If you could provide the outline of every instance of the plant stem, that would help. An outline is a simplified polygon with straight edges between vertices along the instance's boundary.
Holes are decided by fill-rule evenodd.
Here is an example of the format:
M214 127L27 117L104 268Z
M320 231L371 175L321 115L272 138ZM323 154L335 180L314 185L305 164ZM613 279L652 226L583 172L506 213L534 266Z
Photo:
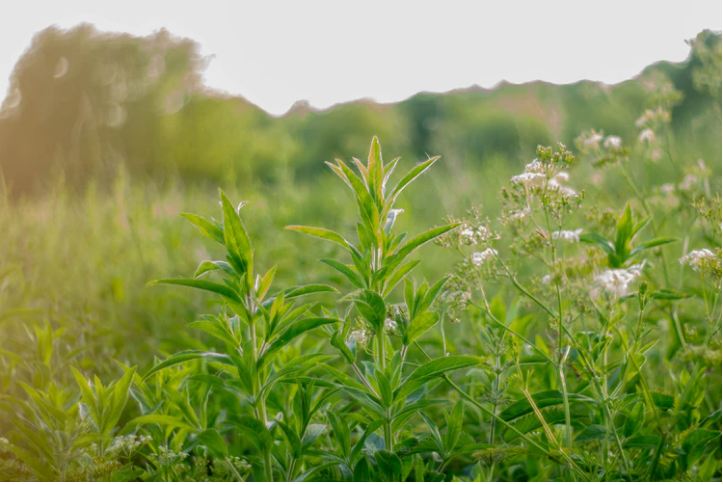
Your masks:
M261 391L261 378L258 367L258 357L256 323L256 319L252 318L249 325L253 360L254 360L254 372L253 389L256 408L257 419L262 423L264 427L267 427L268 418L265 400ZM263 451L264 471L264 476L267 481L273 481L273 474L270 449L267 448Z

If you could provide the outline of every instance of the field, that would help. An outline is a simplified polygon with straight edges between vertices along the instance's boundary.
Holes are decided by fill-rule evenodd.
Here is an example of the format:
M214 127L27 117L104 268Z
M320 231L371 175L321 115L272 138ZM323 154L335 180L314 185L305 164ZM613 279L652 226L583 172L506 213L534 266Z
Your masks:
M93 57L92 45L138 54L137 45L168 46L168 38L105 38L83 27L73 31L46 30L16 69L17 92L37 90L37 95L5 100L0 118L0 158L3 180L0 208L0 478L4 480L449 481L516 481L721 480L721 124L720 35L701 33L686 63L653 65L635 79L619 85L503 85L493 90L420 95L397 105L350 103L320 113L301 106L281 118L267 117L249 103L200 90L200 78L176 72L201 68L188 41L170 42L167 79L123 105L124 121L117 125L68 122L84 112L63 108L63 117L41 116L39 106L62 106L90 74L80 74L57 99L38 79L55 48ZM142 107L176 90L178 78L187 84L186 104L157 116ZM91 81L84 89L93 107L109 94ZM58 143L30 142L35 129Z

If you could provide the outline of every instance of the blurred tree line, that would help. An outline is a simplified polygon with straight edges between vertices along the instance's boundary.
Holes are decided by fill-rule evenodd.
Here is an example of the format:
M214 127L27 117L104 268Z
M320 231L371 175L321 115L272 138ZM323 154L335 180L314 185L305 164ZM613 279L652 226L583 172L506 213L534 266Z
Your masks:
M442 94L421 93L393 105L358 100L318 112L301 101L282 117L273 117L241 97L218 94L203 85L202 74L206 64L195 41L175 37L163 30L146 37L101 32L86 24L67 30L50 27L37 34L12 73L9 90L0 109L0 167L6 184L17 194L37 190L59 173L69 185L81 187L89 180L111 179L121 166L135 176L161 180L177 176L189 181L253 183L311 179L323 169L323 160L363 153L373 133L382 137L386 151L416 160L427 154L444 153L448 170L465 172L493 158L513 160L529 158L537 145L561 141L571 143L580 131L596 127L628 138L636 137L632 123L650 103L650 81L664 75L683 96L674 113L676 136L685 136L720 154L721 35L704 30L691 43L691 54L684 63L659 63L644 70L638 78L612 86L587 81L561 86L538 82L516 85L503 83L491 90L475 87Z

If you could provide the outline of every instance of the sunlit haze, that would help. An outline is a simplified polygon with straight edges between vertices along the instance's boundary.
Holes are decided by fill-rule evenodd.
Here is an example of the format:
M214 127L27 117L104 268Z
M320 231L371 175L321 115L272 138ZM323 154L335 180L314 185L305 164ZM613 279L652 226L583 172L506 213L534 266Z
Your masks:
M204 77L209 87L242 96L273 114L283 114L297 100L307 100L317 109L362 97L384 102L399 101L419 91L442 91L474 85L490 87L502 80L518 83L538 79L562 84L586 78L612 83L634 76L645 66L659 60L682 61L690 50L685 42L704 29L721 30L721 4L720 0L663 2L657 1L490 1L398 2L278 1L250 2L217 1L185 2L127 0L113 3L87 0L68 0L61 2L24 1L13 5L13 12L0 17L0 92L5 94L12 69L36 32L51 25L68 28L87 21L101 30L146 35L164 27L174 34L199 41L203 55L211 58Z

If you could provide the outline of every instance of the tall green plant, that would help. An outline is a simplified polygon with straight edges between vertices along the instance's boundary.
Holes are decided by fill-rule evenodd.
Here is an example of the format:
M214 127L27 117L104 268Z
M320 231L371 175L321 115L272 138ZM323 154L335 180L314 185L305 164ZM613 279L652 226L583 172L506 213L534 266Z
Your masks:
M435 163L439 157L433 157L414 166L395 183L390 182L392 175L399 162L398 158L387 163L383 161L380 143L376 137L372 140L366 165L356 158L352 160L357 172L341 160L327 164L352 192L358 211L355 241L327 228L294 225L287 228L336 244L343 249L350 263L328 258L322 261L345 277L352 289L340 300L345 303L341 323L331 337L331 342L351 369L356 380L349 379L346 374L329 367L346 391L362 408L367 417L367 432L383 427L384 447L373 459L388 479L399 480L405 479L396 464L399 459L394 453L401 429L416 413L435 404L424 391L434 379L443 377L446 372L478 364L478 358L470 356L442 356L426 362L408 362L408 350L422 334L436 324L439 316L432 306L443 288L444 279L432 284L415 285L408 275L421 261L410 258L416 249L455 228L457 224L448 224L430 229L410 238L395 230L395 222L403 211L395 206L404 190ZM367 336L374 340L368 349L372 357L371 361L359 360L357 349L367 347ZM402 281L404 288L404 303L395 303L393 292ZM340 430L344 425L332 422Z
M309 312L309 305L297 305L294 300L304 295L335 290L327 285L308 285L291 288L271 294L271 288L276 270L274 266L263 274L254 272L254 250L239 213L242 205L235 207L222 192L220 196L223 213L223 223L194 214L182 214L207 237L222 245L226 252L225 260L207 260L200 263L193 278L175 278L159 280L155 282L197 288L219 296L223 304L219 314L206 316L190 325L214 338L219 344L221 351L195 349L179 352L156 365L146 373L146 378L165 368L196 359L204 359L212 367L214 374L226 380L224 387L230 385L238 397L249 403L251 415L238 416L237 427L246 432L256 433L263 464L262 473L255 477L270 480L275 478L272 454L272 420L269 412L268 397L274 386L299 374L313 364L314 360L306 356L279 369L274 368L274 361L293 340L314 329L335 322L334 318L316 316ZM220 275L220 282L204 278L212 274ZM163 424L167 421L161 417L155 422ZM153 420L145 417L144 422L153 424Z

